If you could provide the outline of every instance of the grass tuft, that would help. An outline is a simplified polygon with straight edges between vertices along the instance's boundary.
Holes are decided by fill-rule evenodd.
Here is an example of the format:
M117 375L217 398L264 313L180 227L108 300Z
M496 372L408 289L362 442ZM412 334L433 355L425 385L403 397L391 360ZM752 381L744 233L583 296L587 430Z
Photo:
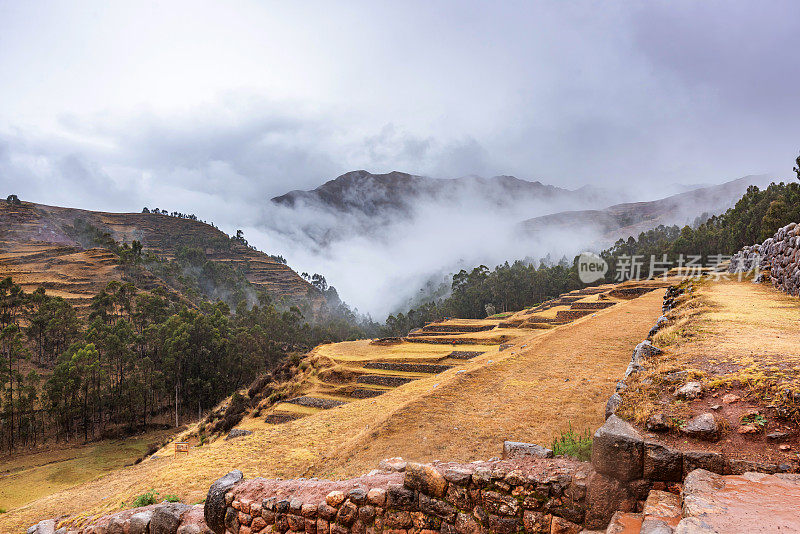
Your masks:
M160 493L152 489L140 495L131 503L131 507L136 508L151 505L156 503Z
M570 422L567 430L562 430L558 436L552 441L551 448L555 455L561 455L576 458L582 461L587 461L591 459L592 443L592 437L590 432L587 428L582 434L577 434L573 429Z

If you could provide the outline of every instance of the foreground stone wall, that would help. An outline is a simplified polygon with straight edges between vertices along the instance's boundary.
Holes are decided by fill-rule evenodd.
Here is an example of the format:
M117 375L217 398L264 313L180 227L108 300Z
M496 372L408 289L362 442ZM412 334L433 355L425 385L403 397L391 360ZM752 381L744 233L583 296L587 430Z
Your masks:
M376 533L407 534L411 533L478 534L489 532L500 534L564 532L578 533L586 512L587 483L591 470L589 464L563 459L549 459L518 455L510 459L466 464L438 463L427 465L405 462L400 459L382 463L383 469L360 478L341 482L310 480L277 481L258 478L234 483L219 500L220 490L212 488L206 503L206 523L216 533L252 534L262 532L276 532L294 534L372 534ZM544 455L553 453L539 447Z
M744 247L732 257L729 269L730 273L744 272L759 269L764 279L770 281L776 288L793 296L800 296L800 226L796 223L792 223L776 231L775 235L762 243Z

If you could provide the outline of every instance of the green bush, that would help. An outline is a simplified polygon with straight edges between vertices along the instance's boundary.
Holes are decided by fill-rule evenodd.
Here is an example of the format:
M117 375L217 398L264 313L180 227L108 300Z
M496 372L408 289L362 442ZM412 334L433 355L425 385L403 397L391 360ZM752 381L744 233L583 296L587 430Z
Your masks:
M168 494L164 496L164 500L171 503L178 502L180 502L180 500L176 495L170 494Z
M160 493L152 489L147 492L140 495L133 501L131 506L135 508L145 506L151 505L156 503Z
M592 436L588 429L580 434L575 433L570 424L566 431L562 430L559 436L552 441L551 448L555 455L561 455L576 458L583 461L587 461L591 459L592 443Z

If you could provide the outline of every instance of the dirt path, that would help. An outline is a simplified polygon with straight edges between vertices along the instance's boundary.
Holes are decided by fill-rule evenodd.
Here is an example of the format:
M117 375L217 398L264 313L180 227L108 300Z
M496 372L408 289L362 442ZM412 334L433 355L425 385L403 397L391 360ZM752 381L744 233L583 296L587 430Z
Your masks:
M571 424L575 430L594 429L602 423L605 402L626 367L635 344L642 340L659 315L663 289L547 331L532 331L529 338L517 342L517 347L475 358L459 372L455 369L416 381L372 399L354 402L285 424L274 426L232 441L219 440L191 452L188 457L150 459L63 492L45 497L0 516L0 532L15 532L40 519L85 511L96 513L119 508L120 503L151 489L177 495L190 505L201 501L212 481L237 467L248 477L353 476L372 470L380 459L398 455L417 460L449 459L460 460L486 459L500 454L503 439L548 443L557 432Z

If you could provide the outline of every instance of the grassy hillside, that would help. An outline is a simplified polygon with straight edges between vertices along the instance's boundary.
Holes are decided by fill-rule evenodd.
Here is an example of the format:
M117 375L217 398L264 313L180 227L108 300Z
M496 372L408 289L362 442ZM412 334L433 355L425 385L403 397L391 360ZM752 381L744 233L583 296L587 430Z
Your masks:
M563 429L592 430L602 423L604 403L629 360L631 347L644 337L660 312L662 291L654 291L633 300L616 299L609 293L606 299L612 306L571 316L562 312L577 311L577 301L599 302L599 295L578 294L565 296L550 305L522 311L507 319L512 322L495 330L472 332L448 332L448 326L464 327L464 321L452 321L426 331L420 337L445 338L446 344L413 341L414 336L394 345L355 343L324 345L311 356L334 362L332 366L300 365L295 395L322 398L341 396L345 403L333 408L306 410L304 416L278 425L264 421L274 411L287 411L286 402L245 418L239 426L253 431L252 435L228 441L219 439L192 449L190 455L172 459L170 445L161 450L154 457L62 492L49 495L0 517L0 531L19 529L42 517L63 514L94 513L119 508L121 502L150 489L178 495L185 502L199 502L212 481L234 467L243 470L246 476L321 477L356 475L372 469L382 457L399 455L422 462L436 459L473 460L498 456L504 438L548 444ZM427 363L436 359L452 368L439 373L421 373L375 369L373 363ZM357 381L358 372L418 378L397 387L376 386ZM377 396L358 400L341 394L356 383L362 388L384 390ZM459 362L448 356L454 350L482 347L484 353ZM486 344L473 346L451 342L474 337ZM323 371L337 367L342 381ZM504 351L497 342L500 335L506 335ZM330 388L341 389L335 396Z
M286 265L229 237L218 229L199 221L151 213L104 213L23 202L18 205L0 201L0 276L10 276L28 292L43 286L50 295L62 296L81 308L110 281L130 279L143 289L165 286L173 292L184 294L192 284L181 283L195 273L166 269L162 266L126 271L115 254L109 250L115 244L130 244L137 240L144 246L144 252L161 261L173 260L183 248L200 249L208 262L221 266L227 265L236 268L228 276L238 276L277 299L284 298L294 303L305 301L318 305L324 299L312 286Z

